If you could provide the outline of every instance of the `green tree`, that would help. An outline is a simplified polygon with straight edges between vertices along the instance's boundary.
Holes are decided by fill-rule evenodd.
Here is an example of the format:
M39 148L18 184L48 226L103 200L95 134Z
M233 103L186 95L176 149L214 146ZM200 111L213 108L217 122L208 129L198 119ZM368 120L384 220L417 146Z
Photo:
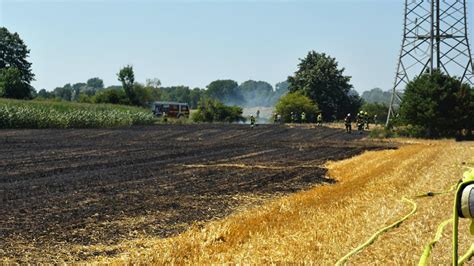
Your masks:
M138 105L146 107L147 106L148 106L154 101L152 92L152 88L141 85L143 84L135 83L133 88L136 99L138 103Z
M104 84L103 80L97 77L93 78L92 78L88 80L87 80L86 84L87 86L95 89L95 90L99 90L104 88Z
M87 89L87 84L85 83L76 83L72 85L72 90L71 101L77 101L79 100L79 96L81 92L82 92L86 93Z
M460 80L449 76L439 71L429 74L424 74L411 81L406 88L400 108L400 112L401 120L407 124L417 127L428 137L439 137L454 136L464 130L472 132L472 114L474 114L473 95L473 90L468 84L462 84Z
M14 67L10 67L6 68L0 68L0 97L20 99L31 99L31 87L27 83L22 80L22 74L20 70Z
M30 51L17 33L10 33L5 27L0 27L0 69L11 68L17 69L20 73L20 80L24 83L29 85L34 78L34 75L31 70L31 63L27 61L28 56ZM20 93L18 94L22 95L25 93Z
M55 88L53 92L56 97L56 98L61 99L67 101L71 101L73 93L73 89L71 85L69 83L61 87L59 87Z
M46 91L44 88L42 89L37 93L37 97L39 98L46 99L51 99L55 97L54 94L54 93Z
M235 106L226 106L221 102L214 99L207 98L203 99L199 102L197 111L192 114L192 120L196 122L232 122L245 121L245 119L242 115L243 111L241 107Z
M190 99L189 104L191 109L196 109L198 106L199 101L202 99L205 92L206 91L199 89L201 88L194 88L194 89L190 91L189 97Z
M286 95L289 91L289 85L288 81L284 81L276 84L275 87L274 95L273 95L271 100L273 107L279 99L284 95Z
M231 80L217 80L212 82L207 86L207 90L206 92L207 96L211 98L216 99L226 104L233 105L241 105L245 102L243 97L238 89L238 82Z
M373 90L363 92L361 97L368 103L378 103L388 105L390 104L391 96L392 95L391 91L383 91L382 89L378 88L371 89Z
M95 102L98 103L122 104L129 104L128 99L128 98L125 93L125 91L121 88L108 88L98 92L95 96Z
M147 79L146 82L146 87L159 88L161 86L161 82L160 79L156 78L152 78L154 79Z
M122 86L131 104L136 105L140 105L139 101L138 100L134 91L135 78L134 75L133 67L129 65L127 65L121 69L117 75L118 76L118 80L122 83Z
M171 86L173 87L163 88L162 89L167 92L166 93L167 97L167 100L179 102L188 103L190 102L190 91L189 87L185 86Z
M338 113L347 114L349 113L354 114L358 112L362 106L364 102L364 101L359 95L356 91L351 89L347 95L341 102L338 112ZM335 119L340 118L340 116L336 117L332 117Z
M332 119L345 117L347 109L346 105L354 102L349 93L352 86L349 82L351 77L343 75L344 68L339 69L337 60L323 53L317 53L311 50L304 59L300 59L298 69L293 76L288 77L291 92L300 92L314 101L320 108L325 118Z
M274 92L272 85L264 81L259 81L249 80L244 82L238 86L239 93L244 97L245 106L249 107L266 106L273 106L271 100Z
M283 122L291 122L291 113L294 113L298 120L302 112L305 112L308 121L314 121L319 111L318 107L310 98L303 95L299 92L295 92L293 93L289 93L281 97L277 104L276 103L275 112L281 115Z
M389 109L387 105L380 103L370 103L366 102L361 108L361 110L368 113L370 118L373 119L374 115L377 115L378 124L379 123L383 124L386 120Z

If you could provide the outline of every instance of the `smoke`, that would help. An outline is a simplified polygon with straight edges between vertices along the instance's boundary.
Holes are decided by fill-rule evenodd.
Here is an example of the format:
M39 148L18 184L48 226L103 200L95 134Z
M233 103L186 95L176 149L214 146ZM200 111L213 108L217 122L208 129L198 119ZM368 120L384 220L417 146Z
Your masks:
M274 107L277 102L280 98L282 96L288 92L288 86L287 82L282 82L277 84L274 90L273 86L266 82L262 81L256 81L250 80L244 82L234 89L231 94L229 94L223 99L223 103L227 105L235 105L240 106L244 108L265 107Z

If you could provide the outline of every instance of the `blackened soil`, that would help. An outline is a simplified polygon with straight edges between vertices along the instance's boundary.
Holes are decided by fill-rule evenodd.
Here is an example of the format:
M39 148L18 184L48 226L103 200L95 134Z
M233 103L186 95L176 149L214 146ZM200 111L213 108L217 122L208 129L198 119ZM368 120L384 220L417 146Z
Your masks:
M326 172L322 165L329 160L342 160L367 150L395 148L389 144L363 139L364 135L349 135L338 129L322 128L311 128L262 125L252 130L247 125L158 125L121 129L60 130L0 130L0 258L7 258L19 262L69 262L86 259L103 254L74 251L71 247L100 244L111 245L145 235L150 236L167 237L185 230L192 223L206 221L227 215L244 203L237 195L280 195L306 189L317 184L334 182L325 176ZM112 256L121 251L113 250L108 255Z

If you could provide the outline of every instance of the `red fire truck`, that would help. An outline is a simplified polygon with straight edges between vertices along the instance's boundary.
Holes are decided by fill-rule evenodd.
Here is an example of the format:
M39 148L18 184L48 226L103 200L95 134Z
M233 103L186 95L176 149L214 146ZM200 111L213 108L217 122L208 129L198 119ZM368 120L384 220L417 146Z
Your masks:
M167 117L182 118L188 118L190 113L189 107L187 103L169 102L154 102L152 105L152 110L154 114L155 115L160 117L165 113Z

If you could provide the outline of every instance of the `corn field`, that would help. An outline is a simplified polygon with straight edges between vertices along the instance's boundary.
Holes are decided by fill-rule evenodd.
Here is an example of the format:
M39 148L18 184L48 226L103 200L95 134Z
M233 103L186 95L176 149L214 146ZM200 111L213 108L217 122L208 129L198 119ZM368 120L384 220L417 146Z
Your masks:
M0 99L0 128L4 129L9 128L97 128L120 127L135 125L146 125L155 123L155 119L151 112L145 109L125 106L71 103L39 101L24 101Z

